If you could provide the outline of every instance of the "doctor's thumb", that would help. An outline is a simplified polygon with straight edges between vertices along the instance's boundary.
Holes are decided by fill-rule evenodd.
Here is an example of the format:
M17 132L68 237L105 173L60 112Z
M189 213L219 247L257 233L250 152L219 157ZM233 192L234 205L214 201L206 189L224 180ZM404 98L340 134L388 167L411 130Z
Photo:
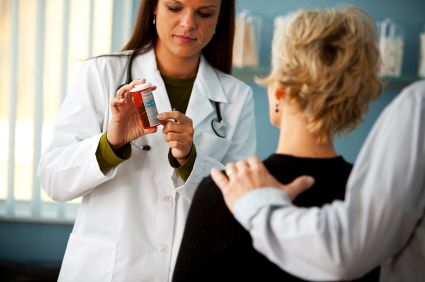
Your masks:
M300 176L287 185L283 185L279 188L284 191L288 194L289 199L292 201L300 194L313 186L315 181L313 177L309 176Z

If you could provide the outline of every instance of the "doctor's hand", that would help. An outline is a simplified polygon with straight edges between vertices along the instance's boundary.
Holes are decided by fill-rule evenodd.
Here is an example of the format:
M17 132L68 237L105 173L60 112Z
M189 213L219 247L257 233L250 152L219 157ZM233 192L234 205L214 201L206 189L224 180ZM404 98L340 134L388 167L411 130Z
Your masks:
M291 201L295 199L299 194L311 187L314 183L314 178L307 176L300 176L292 182L286 185L283 184L276 180L268 171L261 160L257 157L251 157L251 158L233 163L228 163L226 166L226 175L218 169L214 168L211 171L212 178L217 185L221 190L227 206L233 213L235 203L245 194L253 190L268 187L273 187L281 190L287 193Z
M172 111L168 112L164 112L158 115L158 118L164 126L163 131L165 140L168 144L171 149L171 153L174 158L182 165L186 162L191 150L193 142L193 138L194 132L192 120L188 117L178 111Z
M117 90L116 96L110 103L112 115L112 119L108 126L107 135L107 139L113 150L117 150L132 141L145 134L156 132L157 128L149 129L144 129L136 106L133 100L131 90L136 85L145 83L145 79L133 80L130 84L123 85L123 86ZM156 89L155 85L152 89Z

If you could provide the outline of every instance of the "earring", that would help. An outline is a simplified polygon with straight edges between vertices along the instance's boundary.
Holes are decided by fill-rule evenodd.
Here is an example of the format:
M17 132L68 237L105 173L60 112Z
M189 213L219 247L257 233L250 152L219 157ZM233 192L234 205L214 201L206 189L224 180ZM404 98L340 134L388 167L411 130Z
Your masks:
M154 14L153 19L153 25L157 24L156 23L156 16Z
M278 113L279 111L279 103L276 103L275 109L275 113Z

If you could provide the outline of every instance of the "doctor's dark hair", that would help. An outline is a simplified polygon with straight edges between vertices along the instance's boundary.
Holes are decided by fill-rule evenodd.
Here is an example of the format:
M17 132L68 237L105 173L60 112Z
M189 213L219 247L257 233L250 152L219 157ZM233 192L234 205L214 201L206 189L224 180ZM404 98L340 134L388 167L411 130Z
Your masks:
M229 74L231 73L232 63L233 47L235 24L235 0L221 0L220 8L220 12L217 23L215 34L207 45L203 48L202 53L208 62L215 68ZM133 32L129 40L122 50L134 50L138 53L143 53L154 47L158 38L156 27L153 23L154 15L154 9L158 3L158 0L141 0L140 3Z

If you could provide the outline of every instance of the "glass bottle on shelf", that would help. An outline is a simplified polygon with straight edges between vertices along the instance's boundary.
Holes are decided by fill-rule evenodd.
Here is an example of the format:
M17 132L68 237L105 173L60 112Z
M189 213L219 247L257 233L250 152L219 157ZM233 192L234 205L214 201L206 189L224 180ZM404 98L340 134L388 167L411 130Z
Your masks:
M424 78L425 78L425 25L422 32L419 36L420 36L420 56L419 67L418 76Z
M234 67L244 68L245 67L259 67L259 55L260 47L261 27L262 21L260 16L258 16L247 10L244 10L238 14L236 18L235 33L233 49L233 61L232 63Z
M379 48L381 56L382 62L380 72L381 76L399 77L401 73L403 57L404 37L404 32L403 27L391 21L391 20L387 18L377 24L379 35Z

